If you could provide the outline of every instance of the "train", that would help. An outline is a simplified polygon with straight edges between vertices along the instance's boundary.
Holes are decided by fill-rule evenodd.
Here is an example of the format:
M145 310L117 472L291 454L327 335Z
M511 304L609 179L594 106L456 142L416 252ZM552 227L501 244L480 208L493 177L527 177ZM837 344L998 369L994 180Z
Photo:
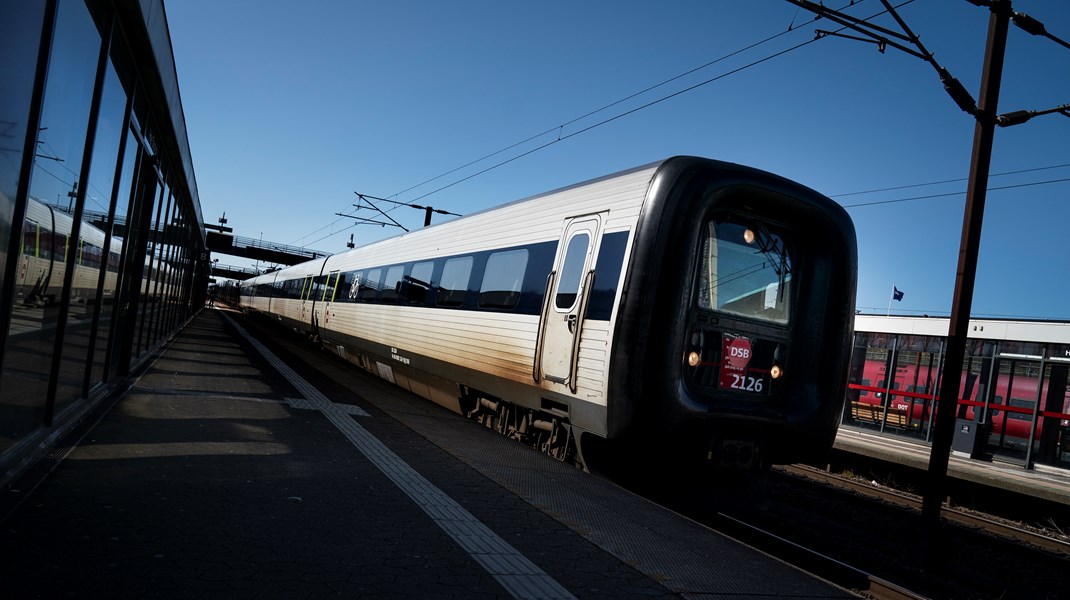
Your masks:
M87 305L98 301L97 293L102 270L104 278L99 301L105 305L113 302L123 254L123 239L113 236L105 254L106 232L87 222L82 222L77 240L72 239L73 217L62 209L30 197L22 227L19 255L15 276L15 291L16 305L33 309L38 309L53 306L61 296L67 269L74 268L70 298L72 304ZM160 256L148 255L140 276L140 288L143 295L154 293L153 282L159 279L166 298L176 284L171 276L176 269Z
M740 470L759 469L770 465L823 460L834 442L846 392L857 278L857 252L854 224L841 206L812 189L762 170L701 157L677 156L531 197L252 278L241 284L239 308L288 327L356 366L557 458L586 468L594 446L603 454L651 457L659 464L699 465Z
M22 237L15 281L17 303L27 306L41 307L53 304L61 294L66 268L75 268L72 283L71 302L84 303L95 296L101 269L106 269L105 294L113 291L122 252L121 240L113 239L107 257L104 256L105 232L91 225L83 223L78 241L72 242L71 237L73 218L66 212L30 197L22 229Z

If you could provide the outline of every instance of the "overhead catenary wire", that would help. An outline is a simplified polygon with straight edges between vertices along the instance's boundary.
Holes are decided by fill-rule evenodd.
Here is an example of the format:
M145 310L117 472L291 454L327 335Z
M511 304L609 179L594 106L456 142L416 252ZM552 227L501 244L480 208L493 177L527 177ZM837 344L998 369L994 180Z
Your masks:
M572 119L452 169L391 195L395 197L489 159L557 131L557 138L511 158L500 162L454 182L417 197L414 201L422 199L537 152L548 147L645 109L723 78L800 48L817 40L812 39L741 67L660 98L567 135L559 135L564 128L687 76L797 30L793 20L786 30L770 36L655 84ZM295 244L342 221L346 215L338 212L339 218L297 239ZM352 227L351 225L308 243L313 244ZM897 6L909 5L916 0L907 0ZM868 20L885 13L881 12L862 20ZM816 17L806 24L818 21ZM862 3L851 1L852 6Z
M843 205L844 208L854 208L899 203L927 199L965 195L967 192L964 190L960 191L903 198ZM996 191L1029 187L1059 183L1070 182L1070 178L1032 182L1003 186L989 187L985 189L988 191Z
M965 182L968 178L954 178L949 179L867 190L830 195L831 198L838 198L931 186L944 184ZM923 195L869 202L863 202L852 204L840 204L847 209L900 203L921 200L965 195L966 191L962 190L951 192ZM1011 189L1070 182L1070 178L1053 179L1001 186L989 187L987 191L999 191ZM991 177L1004 176L1070 167L1070 162L1056 165L1009 171L992 174ZM357 222L309 243L311 245L361 224L383 224L379 222ZM355 218L350 215L337 214L342 217Z
M422 199L527 156L560 142L595 129L624 117L646 109L719 80L753 67L808 45L821 38L816 37L719 75L664 96L581 129L564 136L560 135L555 139L509 159L502 161L463 178L419 196L415 200ZM602 108L569 122L570 125L584 118L642 94L643 93L701 69L794 30L790 29L750 45L745 48L671 79ZM866 22L890 11L886 10L857 21ZM894 7L899 8L912 3L916 0L907 0ZM558 131L557 127L548 131Z
M829 198L838 198L906 189L953 183L964 182L969 179L965 177L956 178L920 183L903 185L837 194L830 194ZM1059 164L1009 171L998 173L990 174L990 178L1004 176L1027 173L1070 167L1070 163Z
M956 179L933 181L924 183L916 183L871 189L864 189L860 191L850 191L844 194L829 194L828 198L845 198L848 196L860 196L864 194L876 194L882 191L894 191L898 189L906 189L914 187L924 187L932 185L941 185L947 183L960 183L968 180L968 178L956 178ZM1005 171L1001 173L992 173L990 178L999 178L999 176L1012 175L1017 175L1023 173L1032 173L1038 171L1044 171L1052 169L1062 169L1070 166L1070 162L1059 165L1051 165L1044 167L1036 167L1029 169L1020 169L1012 171Z
M615 101L566 122L514 143L396 193L394 197L415 189L554 132L559 132L556 138L527 151L417 197L414 201L422 199L532 154L560 142L691 91L810 44L819 38L812 39L686 88L669 94L566 135L559 134L563 128L694 73L729 58L778 38L794 30L794 21L787 30L770 36ZM872 202L844 205L845 209L959 195L966 192L951 192ZM836 195L832 197L841 197L946 183L965 181L966 177L941 181L908 185ZM1007 186L987 188L993 191L1064 182L1064 179L1059 179ZM919 57L930 63L941 75L946 75L924 47ZM991 175L996 176L1063 167L1068 165L1054 165ZM318 242L351 228L357 224L352 224L309 243ZM887 10L864 19L852 19L858 23L864 23L878 16L892 11ZM918 38L908 29L904 27L909 34L903 38L920 45ZM309 234L310 235L335 225L343 219L341 218ZM908 0L894 7L899 8L915 1ZM351 216L340 213L336 213L340 218ZM889 6L886 0L882 0L883 5ZM817 21L819 16L809 22Z
M770 36L674 76L579 116L520 141L514 143L412 186L393 194L395 197L496 156L507 151L555 132L560 133L564 128L661 87L766 43L787 34L792 32L790 24L789 29Z

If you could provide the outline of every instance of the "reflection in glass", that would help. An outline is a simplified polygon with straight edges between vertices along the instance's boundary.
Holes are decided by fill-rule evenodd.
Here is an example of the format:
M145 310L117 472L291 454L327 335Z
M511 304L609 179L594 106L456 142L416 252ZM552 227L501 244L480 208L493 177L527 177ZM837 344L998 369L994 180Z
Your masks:
M488 258L480 291L478 305L482 308L491 308L510 309L515 307L518 302L526 270L528 255L528 250L515 250L495 253Z
M402 279L404 269L404 265L396 265L389 268L386 272L382 288L382 292L380 298L380 302L385 303L396 303L398 300L397 288Z
M161 321L165 303L169 268L169 260L170 249L166 225L169 221L173 207L173 197L170 192L170 187L165 185L164 192L165 201L154 226L152 239L153 247L153 258L152 263L149 313L146 336L147 340L147 350L155 347L159 338Z
M147 333L151 314L155 307L154 297L156 275L158 266L157 254L159 242L157 232L166 200L169 196L169 188L164 184L156 196L152 207L145 207L154 215L149 223L146 252L142 270L141 280L139 284L141 292L138 314L138 323L137 344L134 357L141 357L150 350L150 344Z
M5 398L18 398L37 421L48 396L49 379L54 376L58 387L55 398L57 411L80 394L84 369L85 349L77 346L82 340L74 335L57 373L51 373L61 303L65 301L62 290L66 269L77 268L79 244L69 239L72 223L70 216L82 182L78 181L83 155L96 67L101 41L95 25L83 2L64 2L59 5L47 77L25 223L16 282L17 335L14 329L6 350L2 386ZM71 304L71 319L84 317L84 305Z
M117 372L118 359L113 360L116 337L114 333L120 324L117 320L120 310L120 267L124 253L124 245L128 224L127 214L136 173L139 147L137 136L131 131L127 129L127 138L123 159L122 174L118 183L111 242L108 252L106 273L100 322L101 330L98 334L97 353L94 369L98 368L102 358L107 365L106 372L102 379L108 379Z
M24 242L24 236L20 235L21 225L12 222L22 159L36 65L29 57L37 56L45 2L40 2L5 3L0 24L0 81L4 82L5 89L0 95L0 241L0 281L6 281L10 241L17 239ZM25 372L25 359L14 359L24 364L9 367L11 360L5 360L0 386L4 393L0 395L0 453L4 452L22 437L42 422L43 398L7 392L27 384L27 379L37 376L33 371ZM40 318L23 318L24 310L16 303L12 310L7 350L14 354L24 337L37 335L40 325ZM15 259L15 275L25 262L19 250Z
M575 304L579 296L579 289L584 275L583 268L585 264L591 240L589 233L584 231L570 237L560 271L555 299L556 308L562 310L570 310Z
M112 299L99 291L102 280L107 288L106 231L110 226L109 215L120 142L124 129L126 95L110 63L106 71L88 182L85 192L86 201L81 229L81 238L75 259L75 274L72 289L72 297L64 343L69 349L67 378L84 377L91 342L98 345L107 344L108 325L102 323L94 340L89 339L94 314L103 301ZM88 382L91 387L100 379ZM103 353L95 353L96 357L103 358Z
M780 237L759 224L751 226L728 220L715 219L709 225L702 241L698 288L698 302L700 307L782 324L788 323L790 314L792 270L793 261L785 243Z
M473 264L473 258L469 256L449 259L445 262L438 286L437 304L441 306L454 307L462 306L464 303Z

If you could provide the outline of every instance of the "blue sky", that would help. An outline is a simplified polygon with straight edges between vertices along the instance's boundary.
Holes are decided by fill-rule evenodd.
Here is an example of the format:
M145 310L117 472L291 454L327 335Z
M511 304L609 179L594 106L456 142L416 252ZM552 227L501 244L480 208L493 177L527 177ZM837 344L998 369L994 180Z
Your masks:
M358 245L400 233L398 229L359 224L335 215L341 211L372 219L370 211L353 212L354 192L401 200L463 214L674 155L700 155L762 168L802 182L844 204L855 223L859 241L859 310L886 313L893 284L906 294L891 313L947 315L952 301L975 121L951 102L931 65L894 49L838 38L813 41L815 27L834 28L783 0L638 2L634 1L461 2L312 0L298 5L276 0L170 0L166 6L198 187L206 222L214 223L223 212L238 235L339 252L352 234ZM1070 118L1054 113L996 132L990 188L985 216L973 315L1069 319ZM989 12L962 0L915 0L898 11L940 63L978 97ZM1047 109L1070 102L1070 49L1011 27L999 111ZM1052 34L1070 41L1070 4L1064 0L1015 0L1013 8L1041 20ZM422 225L424 212L402 207L389 214L411 230ZM867 18L883 10L878 0L862 0L848 12ZM706 84L600 125L613 117L709 80ZM544 132L550 132L468 167L445 173ZM461 182L466 177L547 144L544 148ZM858 193L949 180L953 182L874 193ZM690 74L629 99L625 98L693 70ZM219 255L221 263L244 264L240 259ZM886 15L875 22L894 29Z

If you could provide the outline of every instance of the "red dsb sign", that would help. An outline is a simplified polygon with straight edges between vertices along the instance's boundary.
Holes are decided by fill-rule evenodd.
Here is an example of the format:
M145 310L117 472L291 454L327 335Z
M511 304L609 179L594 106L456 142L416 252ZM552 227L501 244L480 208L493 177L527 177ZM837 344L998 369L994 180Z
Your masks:
M737 337L725 340L724 351L724 358L727 365L734 370L744 371L751 358L751 343L747 338Z
M753 355L751 342L748 338L725 335L723 339L722 358L719 376L719 387L751 392L761 393L765 387L763 379L747 375L747 367Z

